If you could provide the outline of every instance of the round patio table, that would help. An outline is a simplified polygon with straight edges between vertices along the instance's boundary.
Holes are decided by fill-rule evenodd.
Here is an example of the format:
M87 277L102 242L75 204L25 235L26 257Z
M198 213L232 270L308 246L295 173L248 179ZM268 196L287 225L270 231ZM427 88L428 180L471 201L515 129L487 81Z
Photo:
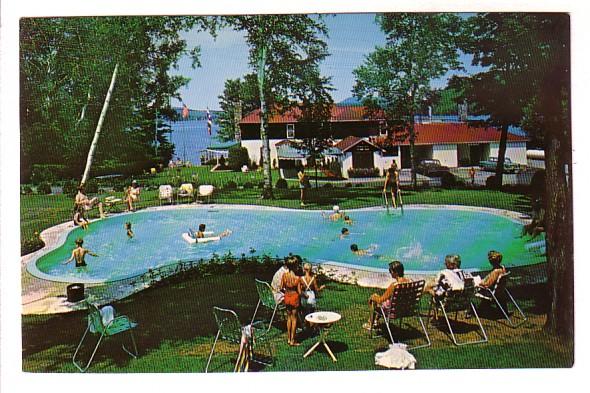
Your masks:
M321 344L323 344L333 361L336 362L337 360L329 347L326 342L326 337L329 331L329 329L333 324L341 319L341 315L337 313L333 312L325 311L320 311L309 314L305 317L306 321L310 323L312 326L316 326L320 329L319 340L304 354L304 358L308 356Z

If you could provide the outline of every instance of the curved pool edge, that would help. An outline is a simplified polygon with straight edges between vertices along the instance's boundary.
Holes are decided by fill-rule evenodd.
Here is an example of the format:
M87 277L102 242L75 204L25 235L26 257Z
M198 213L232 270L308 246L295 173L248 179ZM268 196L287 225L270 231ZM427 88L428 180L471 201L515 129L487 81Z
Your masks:
M66 280L62 277L58 277L44 273L37 268L36 261L43 256L64 244L69 233L76 228L70 221L48 228L41 232L40 237L45 243L44 247L32 253L21 257L21 263L29 274L37 278L48 281L60 283L66 283L103 284L133 277L118 278L114 280L102 279L70 279ZM294 208L286 208L271 206L228 204L218 205L186 204L184 205L172 205L148 207L137 212L125 212L114 214L106 218L107 220L111 218L138 213L142 214L154 211L160 211L190 209L195 210L244 210L277 211L319 212L323 210L310 210ZM442 209L477 212L483 212L504 217L518 224L527 224L531 219L523 213L502 209L483 207L460 205L414 204L402 208L408 210L431 209ZM358 266L334 261L317 261L316 264L325 264L337 266L345 269L373 271L375 273L386 273L387 269L372 268L366 267L359 268ZM407 270L406 274L421 276L434 275L437 271L413 271ZM355 209L345 209L349 211L383 211L383 206L375 206ZM404 214L400 209L393 214ZM90 223L98 221L102 219L94 219Z

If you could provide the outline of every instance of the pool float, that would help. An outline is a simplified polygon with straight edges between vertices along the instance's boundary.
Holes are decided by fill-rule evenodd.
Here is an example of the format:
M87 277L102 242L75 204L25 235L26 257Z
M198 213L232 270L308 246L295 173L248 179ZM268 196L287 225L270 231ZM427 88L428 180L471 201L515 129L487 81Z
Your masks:
M201 238L194 238L186 232L182 234L183 239L187 242L190 243L204 243L214 241L218 241L222 238L219 236L213 236Z

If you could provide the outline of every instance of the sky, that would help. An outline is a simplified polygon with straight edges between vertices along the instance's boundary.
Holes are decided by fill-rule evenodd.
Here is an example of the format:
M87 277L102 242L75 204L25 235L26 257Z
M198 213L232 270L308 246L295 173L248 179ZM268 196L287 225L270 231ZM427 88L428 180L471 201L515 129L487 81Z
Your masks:
M217 38L213 39L209 33L197 32L188 32L183 35L189 46L199 45L201 49L201 68L192 69L189 57L181 58L178 69L171 72L174 74L180 74L191 78L189 84L180 90L182 100L190 109L220 109L218 96L222 94L225 81L241 77L251 71L248 62L248 49L242 33L227 29L219 31ZM335 89L332 93L335 103L352 96L351 90L354 84L354 77L352 71L363 63L366 56L373 51L376 46L382 46L385 42L385 36L375 22L375 13L355 14L338 14L326 17L329 38L327 40L329 55L320 65L322 75L332 77L331 83ZM469 74L478 68L471 66L471 57L463 54L459 56ZM451 72L443 77L433 81L431 86L437 88L444 87ZM181 106L178 100L172 100L172 106Z

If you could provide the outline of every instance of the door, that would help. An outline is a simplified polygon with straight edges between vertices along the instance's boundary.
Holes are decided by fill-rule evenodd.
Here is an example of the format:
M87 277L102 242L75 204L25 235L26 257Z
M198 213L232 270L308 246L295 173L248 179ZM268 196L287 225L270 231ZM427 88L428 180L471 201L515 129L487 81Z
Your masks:
M374 159L373 152L369 150L361 150L359 151L354 151L352 154L352 164L353 168L357 169L364 168L374 168Z

